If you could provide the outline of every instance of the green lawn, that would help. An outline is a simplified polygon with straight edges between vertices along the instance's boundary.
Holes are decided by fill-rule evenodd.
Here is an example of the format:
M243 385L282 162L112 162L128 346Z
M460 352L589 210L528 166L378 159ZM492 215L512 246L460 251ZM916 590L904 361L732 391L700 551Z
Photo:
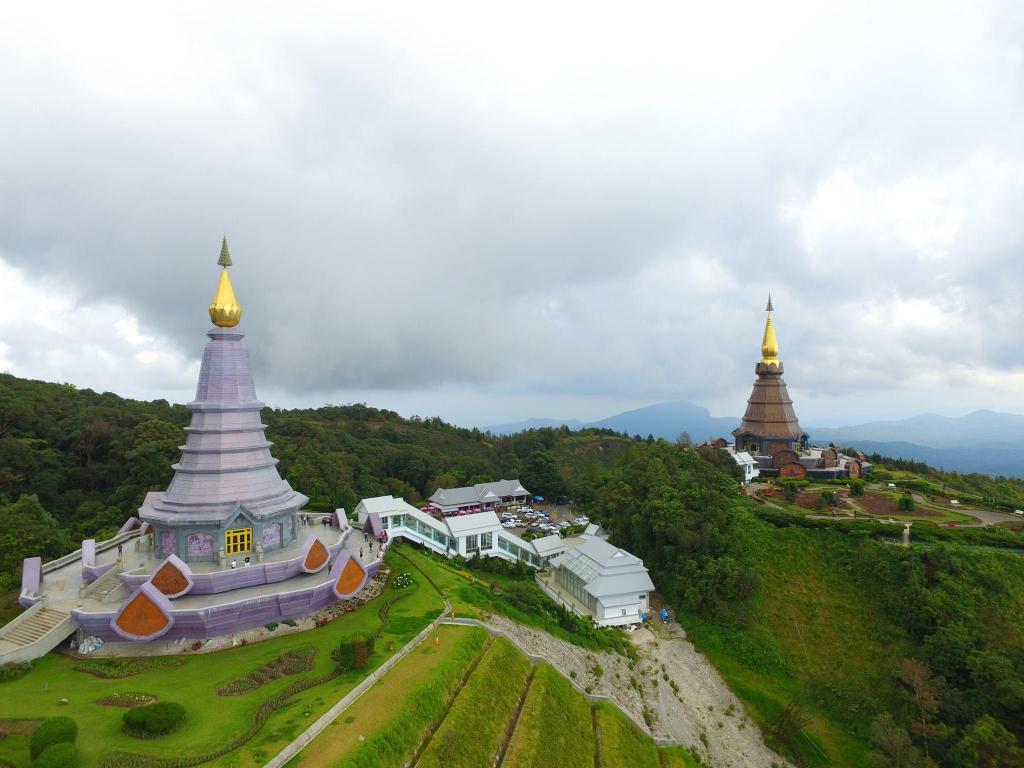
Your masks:
M361 743L360 738L370 736L387 726L396 715L396 702L404 700L409 692L427 684L434 678L436 669L444 674L461 677L483 644L485 632L477 628L442 625L355 702L319 736L303 750L293 764L306 768L329 768L338 764L355 752Z
M508 768L590 768L594 765L595 741L590 703L551 665L542 664L537 667L531 687L507 751L504 764Z
M404 593L408 593L394 603L368 669L344 675L295 695L292 704L273 714L251 741L233 752L207 764L221 766L258 766L282 748L365 676L430 622L442 608L443 602L419 574L414 574L415 586L397 591L388 587L380 598L318 629L212 654L187 654L184 666L153 670L123 679L107 680L74 670L75 660L53 653L37 661L34 670L24 678L0 685L0 718L43 718L58 714L72 716L80 726L78 743L85 767L100 765L102 754L115 751L164 756L188 756L206 754L247 730L260 704L300 679L322 676L334 669L329 653L342 639L358 632L372 633L382 625L377 613L385 603ZM97 699L128 690L154 694L162 700L179 702L185 707L188 719L186 726L174 734L154 740L138 740L120 732L123 709L93 704ZM270 662L285 651L311 644L319 649L309 674L285 677L242 696L217 697L215 689ZM29 767L26 738L14 737L0 741L0 758L19 768ZM67 705L58 704L63 697L69 700Z
M652 740L638 729L619 709L603 702L594 705L594 722L597 735L597 747L599 758L599 763L602 768L659 768L660 763L658 750Z

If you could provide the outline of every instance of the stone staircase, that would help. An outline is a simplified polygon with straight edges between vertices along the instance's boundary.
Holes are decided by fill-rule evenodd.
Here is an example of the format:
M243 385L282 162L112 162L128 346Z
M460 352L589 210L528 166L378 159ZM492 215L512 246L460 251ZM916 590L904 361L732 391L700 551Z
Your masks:
M118 576L122 570L120 564L116 565L91 584L83 587L80 593L80 597L87 597L97 600L102 603L108 603L127 593L127 590L123 590L123 585ZM120 591L124 594L114 595Z
M0 663L28 660L42 655L58 645L77 628L77 623L70 616L69 612L48 608L41 602L26 611L0 630Z

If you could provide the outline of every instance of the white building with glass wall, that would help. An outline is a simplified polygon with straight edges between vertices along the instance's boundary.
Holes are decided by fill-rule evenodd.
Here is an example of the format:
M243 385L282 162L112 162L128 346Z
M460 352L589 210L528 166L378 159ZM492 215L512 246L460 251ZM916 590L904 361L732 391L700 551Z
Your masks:
M390 496L363 499L356 508L359 523L365 528L371 519L392 539L401 538L414 542L448 557L496 557L523 562L536 569L547 568L536 576L538 585L561 605L581 615L590 616L598 625L609 626L639 623L649 610L649 595L654 586L642 561L630 553L607 542L600 527L592 524L581 536L565 538L555 534L527 541L504 529L493 511L449 517L440 519L409 504L403 499Z
M405 538L446 556L495 556L510 560L519 560L535 568L542 567L544 560L532 542L526 541L504 529L493 511L456 516L439 519L409 504L403 499L389 496L364 499L356 507L357 518L363 527L372 513L380 519L382 529L392 538Z
M589 616L600 626L611 626L641 623L644 615L650 612L649 593L655 589L647 570L639 558L599 537L583 534L581 542L550 561L550 573L538 575L537 582L557 602L581 615Z

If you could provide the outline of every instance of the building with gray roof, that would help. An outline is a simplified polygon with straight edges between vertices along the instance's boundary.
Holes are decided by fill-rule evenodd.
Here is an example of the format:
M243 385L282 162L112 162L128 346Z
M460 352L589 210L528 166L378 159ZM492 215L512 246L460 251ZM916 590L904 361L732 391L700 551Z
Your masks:
M641 559L599 537L583 534L581 542L550 561L550 573L538 575L538 584L551 596L564 606L582 615L590 616L600 626L613 626L639 623L649 610L649 593L655 589L648 572Z
M523 502L529 500L532 495L518 479L507 480L503 479L496 482L480 483L473 486L450 488L438 488L428 500L432 506L445 513L450 513L477 507L488 510L502 503Z

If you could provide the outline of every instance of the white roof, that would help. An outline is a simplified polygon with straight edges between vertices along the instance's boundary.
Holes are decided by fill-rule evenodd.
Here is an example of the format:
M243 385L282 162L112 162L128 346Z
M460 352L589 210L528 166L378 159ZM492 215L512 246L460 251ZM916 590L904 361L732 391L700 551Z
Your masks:
M534 539L529 543L532 543L538 554L542 557L550 556L551 554L566 549L565 543L559 534L555 533L550 535Z
M756 462L754 458L747 452L735 452L731 454L735 461L738 465L751 464L755 464Z
M453 536L457 537L476 534L496 529L501 529L501 525L494 511L487 511L466 515L448 517L444 521L448 526Z
M627 593L637 593L653 591L654 586L642 561L634 555L599 538L589 537L579 545L554 559L552 563L557 567L563 567L575 574L584 582L586 591L597 598L606 598Z
M360 503L367 513L377 513L378 515L399 512L404 513L409 505L404 499L391 496L380 496L378 497L364 498Z

